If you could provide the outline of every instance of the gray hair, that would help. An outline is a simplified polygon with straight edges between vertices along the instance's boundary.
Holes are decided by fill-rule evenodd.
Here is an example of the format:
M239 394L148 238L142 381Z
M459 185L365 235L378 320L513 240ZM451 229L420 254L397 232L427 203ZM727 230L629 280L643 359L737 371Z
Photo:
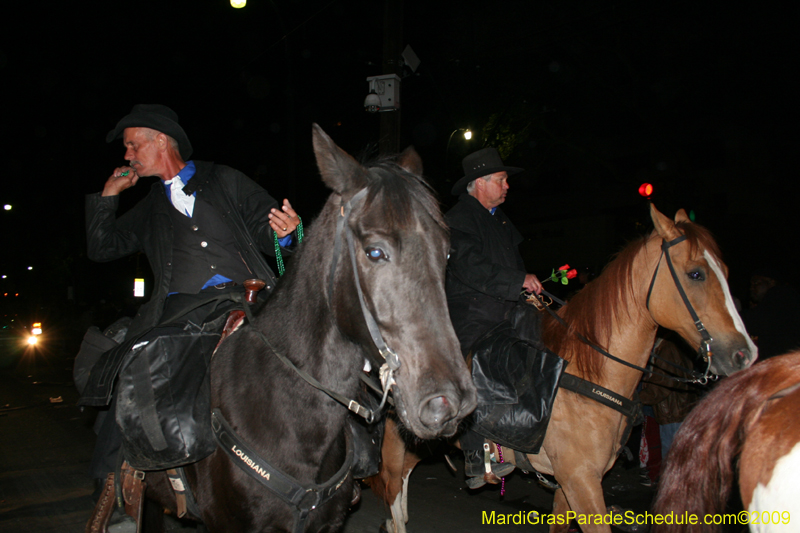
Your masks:
M470 181L467 185L466 189L468 193L472 193L475 187L475 183L476 181L478 179L482 179L487 182L491 180L491 174L489 175L480 177L475 180Z
M179 144L177 140L170 136L164 133L165 136L169 145L176 153L180 154ZM163 133L157 130L150 128L144 127L145 133L146 138L150 141L154 140L157 135Z

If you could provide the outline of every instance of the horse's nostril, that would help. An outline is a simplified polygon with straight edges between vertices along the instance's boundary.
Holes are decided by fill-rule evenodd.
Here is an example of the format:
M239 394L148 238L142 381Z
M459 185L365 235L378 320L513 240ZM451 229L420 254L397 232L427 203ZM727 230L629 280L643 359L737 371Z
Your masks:
M741 368L745 368L751 360L751 355L749 350L745 349L743 350L738 350L734 355L733 359Z
M450 401L444 396L437 396L427 401L421 408L420 417L421 421L427 426L431 427L443 424L453 418L455 414Z

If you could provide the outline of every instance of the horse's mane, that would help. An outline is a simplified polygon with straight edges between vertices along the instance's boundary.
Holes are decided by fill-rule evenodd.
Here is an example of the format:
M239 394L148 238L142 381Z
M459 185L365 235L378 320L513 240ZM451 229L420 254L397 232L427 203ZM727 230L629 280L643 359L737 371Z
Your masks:
M578 333L593 343L607 350L614 321L629 318L631 310L635 308L632 269L634 260L650 239L655 238L655 232L632 241L621 250L604 269L601 275L576 294L560 312L560 316L568 325L568 332L563 331L565 327L548 314L543 319L543 341L548 348L574 364L579 375L590 381L598 379L606 358L579 339ZM720 251L710 232L701 226L688 222L682 222L675 225L686 236L691 255L695 256L699 249L705 249L720 259Z
M433 190L423 177L412 173L398 166L393 158L386 157L364 164L367 170L368 188L364 209L369 211L375 202L380 202L381 216L388 227L406 228L414 219L414 210L421 206L426 213L443 229L447 229L438 201Z

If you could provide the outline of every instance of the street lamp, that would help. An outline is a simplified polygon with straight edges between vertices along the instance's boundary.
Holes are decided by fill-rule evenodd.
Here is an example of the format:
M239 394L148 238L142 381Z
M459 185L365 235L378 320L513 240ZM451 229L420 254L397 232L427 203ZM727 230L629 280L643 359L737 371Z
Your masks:
M472 136L472 131L468 128L458 128L452 131L450 135L448 141L446 149L445 160L446 164L449 151L449 147L451 143L453 137L456 132L462 131L464 137L467 141L471 140Z

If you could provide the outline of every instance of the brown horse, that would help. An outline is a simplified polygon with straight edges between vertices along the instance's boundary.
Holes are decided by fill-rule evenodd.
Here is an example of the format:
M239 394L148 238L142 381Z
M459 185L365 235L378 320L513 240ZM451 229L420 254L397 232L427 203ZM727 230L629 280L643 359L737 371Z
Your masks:
M683 210L678 211L674 222L651 206L651 217L655 226L653 233L629 245L607 266L602 275L590 283L559 311L560 318L568 324L568 328L546 314L543 320L543 341L548 348L570 362L567 371L628 399L632 398L641 377L641 371L607 359L580 339L579 334L621 359L641 367L647 363L658 325L676 331L693 346L709 343L713 354L709 361L710 371L724 375L746 368L755 360L757 353L734 306L726 281L727 273L716 244L708 231L690 221ZM629 420L619 412L574 392L562 389L557 394L546 435L539 453L526 457L538 472L554 475L560 487L555 494L553 513L562 524L552 524L551 531L566 531L569 526L566 516L569 511L582 515L607 513L600 482L616 459ZM404 532L407 519L405 491L409 474L419 460L412 452L407 454L394 426L386 430L381 474L367 481L391 508L393 518L386 523L389 531ZM582 525L584 531L609 531L609 525ZM690 308L695 310L701 325L692 318ZM506 453L505 457L514 462L514 453ZM684 301L679 285L691 306Z
M696 532L719 531L729 497L737 479L747 521L741 519L745 515L737 514L738 522L731 522L735 512L728 515L727 525L749 523L753 531L780 531L797 530L798 526L790 521L800 516L800 385L800 351L770 358L745 371L725 379L702 401L695 407L683 423L671 447L666 467L661 478L653 513L665 515L671 512L680 517L695 514L697 523L654 526L653 532L677 531Z

